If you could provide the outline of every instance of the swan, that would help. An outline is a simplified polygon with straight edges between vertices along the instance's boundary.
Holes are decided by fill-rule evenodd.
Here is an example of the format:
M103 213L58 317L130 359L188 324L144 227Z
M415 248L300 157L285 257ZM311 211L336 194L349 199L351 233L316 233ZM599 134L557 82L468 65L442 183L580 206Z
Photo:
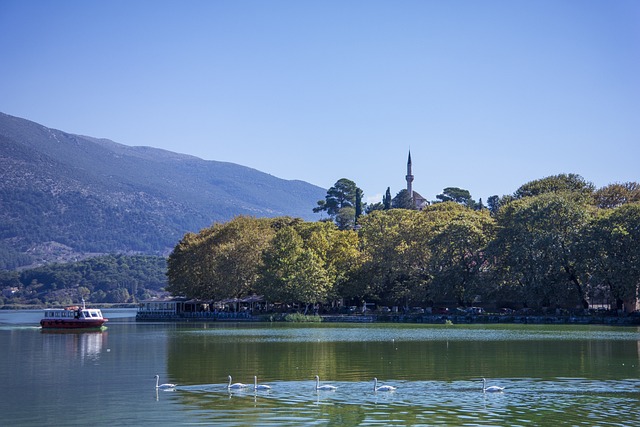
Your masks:
M156 389L171 389L176 387L176 384L167 383L163 384L159 384L159 375L155 375L156 383Z
M396 390L397 388L393 386L387 385L379 386L378 388L377 383L378 382L377 378L374 378L374 392L380 391L381 392L391 392Z
M268 385L260 384L259 386L257 383L257 376L254 376L254 390L269 390L272 388Z
M228 378L229 382L227 389L243 389L248 387L248 385L246 384L240 383L236 383L232 384L232 378L229 374Z
M486 379L484 378L482 378L483 384L483 392L504 392L502 391L506 388L503 387L495 386L486 387Z
M330 385L324 385L320 386L319 383L319 376L317 375L315 376L316 382L316 387L315 387L318 392L318 390L325 391L334 391L338 388L336 386Z

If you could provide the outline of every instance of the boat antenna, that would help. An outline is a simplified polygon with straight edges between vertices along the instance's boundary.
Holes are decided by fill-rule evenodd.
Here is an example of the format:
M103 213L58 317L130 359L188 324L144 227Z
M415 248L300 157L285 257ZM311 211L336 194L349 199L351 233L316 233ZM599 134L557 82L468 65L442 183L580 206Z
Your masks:
M83 310L86 309L85 305L85 301L83 297L82 298L82 306Z

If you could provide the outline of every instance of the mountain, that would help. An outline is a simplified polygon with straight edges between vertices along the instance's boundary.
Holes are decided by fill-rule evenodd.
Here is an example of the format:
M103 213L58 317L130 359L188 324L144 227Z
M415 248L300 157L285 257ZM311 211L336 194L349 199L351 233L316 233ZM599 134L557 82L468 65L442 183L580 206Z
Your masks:
M186 232L195 232L216 222L226 221L238 215L249 215L259 217L289 216L312 220L320 218L311 211L326 194L326 190L299 180L284 180L250 168L227 162L207 161L195 157L154 148L125 146L109 140L77 135L49 128L27 120L0 113L0 268L13 269L22 266L82 258L90 254L119 253L167 254Z

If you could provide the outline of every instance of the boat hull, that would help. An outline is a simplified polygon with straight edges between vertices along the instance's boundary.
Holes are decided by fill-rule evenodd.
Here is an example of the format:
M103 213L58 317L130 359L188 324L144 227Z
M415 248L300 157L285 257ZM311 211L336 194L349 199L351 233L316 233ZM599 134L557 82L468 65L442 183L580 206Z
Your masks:
M94 329L101 328L109 319L43 319L40 322L41 327L44 329Z

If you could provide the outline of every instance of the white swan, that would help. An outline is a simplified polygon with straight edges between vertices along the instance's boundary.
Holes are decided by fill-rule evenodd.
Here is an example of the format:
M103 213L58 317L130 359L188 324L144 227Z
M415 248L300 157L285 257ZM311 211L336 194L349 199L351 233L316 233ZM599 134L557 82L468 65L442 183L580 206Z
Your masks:
M377 378L374 378L374 392L380 391L381 392L391 392L396 390L398 388L390 385L377 386L377 382L378 382Z
M156 389L171 389L176 387L176 384L167 383L161 384L159 384L159 375L155 375L156 383Z
M257 383L257 376L254 376L254 390L269 390L272 388L268 385L260 384L259 386Z
M504 392L502 391L506 388L503 387L495 386L486 387L486 379L484 378L482 378L483 384L483 392Z
M318 390L325 391L334 391L338 388L336 386L330 385L324 385L320 386L319 383L319 376L317 375L315 376L316 382L316 387L315 387L318 392Z
M232 378L229 374L228 378L229 382L227 389L243 389L248 387L248 385L246 384L240 383L236 383L232 384Z

